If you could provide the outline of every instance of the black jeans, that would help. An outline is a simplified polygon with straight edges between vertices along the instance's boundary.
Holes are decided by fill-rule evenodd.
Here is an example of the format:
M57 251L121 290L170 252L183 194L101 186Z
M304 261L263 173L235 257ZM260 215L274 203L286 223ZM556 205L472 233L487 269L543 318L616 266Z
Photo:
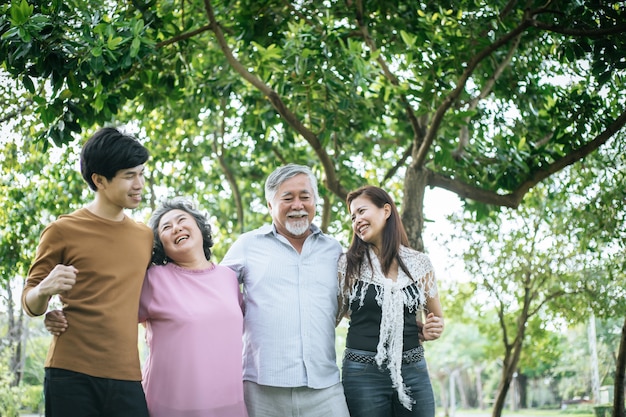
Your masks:
M144 392L140 381L128 381L94 377L85 374L67 370L54 368L46 368L44 383L45 417L148 417L148 412Z

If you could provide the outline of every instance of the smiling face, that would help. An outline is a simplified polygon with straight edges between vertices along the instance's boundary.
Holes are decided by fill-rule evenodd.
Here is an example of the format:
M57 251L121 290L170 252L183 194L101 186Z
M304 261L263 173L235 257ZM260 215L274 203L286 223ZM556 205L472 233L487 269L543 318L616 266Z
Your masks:
M314 192L310 182L308 176L304 174L298 174L284 181L278 188L272 202L268 203L271 213L272 219L278 233L290 237L304 237L310 233L310 225L315 215L315 201Z
M371 244L380 250L382 241L383 231L392 208L389 204L384 204L382 208L377 206L365 195L361 195L350 202L350 210L353 230L356 236L366 242Z
M173 261L178 262L189 257L190 254L197 252L204 257L203 246L203 240L201 232L193 216L183 210L177 209L173 209L162 216L158 225L158 236L162 243L165 255Z
M103 175L93 174L92 178L102 201L106 201L107 204L122 209L126 208L131 209L138 207L142 200L142 193L145 182L144 175L144 165L140 165L135 167L119 170L111 180L107 180Z

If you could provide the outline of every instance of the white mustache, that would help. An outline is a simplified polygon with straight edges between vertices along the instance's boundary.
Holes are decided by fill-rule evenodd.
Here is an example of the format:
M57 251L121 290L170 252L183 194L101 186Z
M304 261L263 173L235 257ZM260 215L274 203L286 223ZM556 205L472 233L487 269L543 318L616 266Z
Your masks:
M289 217L296 216L303 216L308 217L308 212L304 211L305 210L301 210L299 211L294 211L287 213L288 218Z

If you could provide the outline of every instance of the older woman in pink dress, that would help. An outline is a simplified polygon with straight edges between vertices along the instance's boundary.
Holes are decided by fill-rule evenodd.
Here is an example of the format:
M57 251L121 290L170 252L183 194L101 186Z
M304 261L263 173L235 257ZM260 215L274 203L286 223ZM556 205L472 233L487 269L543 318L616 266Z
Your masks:
M149 223L155 234L153 262L146 275L140 301L139 321L145 324L149 354L144 367L143 384L151 417L248 417L243 397L242 362L243 301L236 275L231 269L210 262L212 242L211 230L206 218L184 199L175 199L163 203L153 214Z

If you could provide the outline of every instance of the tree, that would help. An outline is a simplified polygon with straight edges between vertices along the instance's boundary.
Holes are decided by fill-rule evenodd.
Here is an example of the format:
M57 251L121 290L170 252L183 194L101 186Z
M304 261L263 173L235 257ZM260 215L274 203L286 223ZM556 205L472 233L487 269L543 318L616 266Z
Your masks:
M626 264L620 254L626 250L626 214L623 209L626 198L626 175L623 170L626 163L624 144L619 142L612 153L598 153L588 160L585 167L580 170L587 173L586 181L570 183L574 193L586 188L589 181L594 181L594 176L599 184L593 193L587 195L574 214L586 226L577 230L582 246L594 250L608 245L610 252L617 254L613 263L611 274L614 279L623 282L626 271ZM613 417L624 417L624 402L626 359L626 320L625 318L617 353L614 382L614 396ZM603 306L595 303L595 307L603 317L614 315L616 311L620 311L621 303L617 302ZM616 168L605 171L604 162L609 158ZM621 298L625 297L622 292Z
M500 336L502 344L502 373L493 410L494 417L500 414L515 372L524 373L522 354L528 356L528 342L532 339L534 347L538 347L548 319L560 319L572 323L584 321L591 305L595 314L613 317L617 314L623 314L623 307L618 300L623 299L623 287L614 278L615 273L614 262L621 260L621 252L612 252L609 240L596 240L595 246L581 251L581 242L590 242L585 236L583 218L575 215L580 208L586 206L586 199L592 200L605 193L600 186L590 187L590 181L607 186L603 179L589 175L584 176L572 169L571 177L559 176L560 181L535 188L526 198L524 206L515 211L507 211L493 221L487 222L466 221L459 224L460 233L471 238L465 250L466 267L475 278L472 294L480 293L480 300L491 300L476 305L476 309L493 314L495 319L490 334ZM579 200L571 201L573 194L555 192L562 186L587 183L587 190L594 189L596 194L590 192ZM549 350L543 347L542 354L547 358ZM616 209L623 217L623 206ZM499 331L492 332L497 324ZM537 360L527 361L538 365Z
M615 397L614 395L613 417L623 417L625 413L624 408L624 387L626 363L626 318L622 327L622 335L619 346L618 357L616 368L614 389Z
M446 329L441 339L431 344L427 342L425 346L431 377L439 382L439 387L434 390L440 394L440 400L446 416L453 415L455 392L459 394L460 404L462 408L478 407L484 410L482 372L485 368L485 355L487 340L479 333L475 317L471 316L460 317L461 321L455 321L456 318L446 313ZM453 304L454 300L443 299L442 303L446 306ZM458 350L461 345L465 348Z
M7 333L0 338L0 347L9 352L8 361L12 385L17 387L22 379L25 358L24 352L26 321L19 300L24 279L34 255L38 237L44 226L55 216L77 206L85 188L78 173L67 168L75 154L62 153L56 165L50 160L52 155L42 154L33 143L21 144L0 140L3 158L0 174L0 216L0 283L0 297L7 320Z
M237 146L246 146L258 153L253 162L295 160L319 167L332 207L345 198L346 191L365 182L379 182L402 196L402 215L413 246L422 249L424 187L442 187L481 205L468 205L483 212L486 206L517 207L531 187L606 144L626 123L624 104L625 12L623 2L525 1L476 2L457 0L444 9L439 2L335 1L191 1L180 3L147 1L126 3L16 0L4 6L0 26L0 63L23 92L13 87L2 117L33 118L40 122L28 135L58 144L70 142L83 129L112 120L127 110L143 124L158 118L171 143L183 144L187 132L171 129L187 121L228 120L235 112L238 125L228 125L221 136L215 122L193 129L206 142L212 137L223 169L248 161L229 154ZM401 184L395 184L398 175L405 176Z

